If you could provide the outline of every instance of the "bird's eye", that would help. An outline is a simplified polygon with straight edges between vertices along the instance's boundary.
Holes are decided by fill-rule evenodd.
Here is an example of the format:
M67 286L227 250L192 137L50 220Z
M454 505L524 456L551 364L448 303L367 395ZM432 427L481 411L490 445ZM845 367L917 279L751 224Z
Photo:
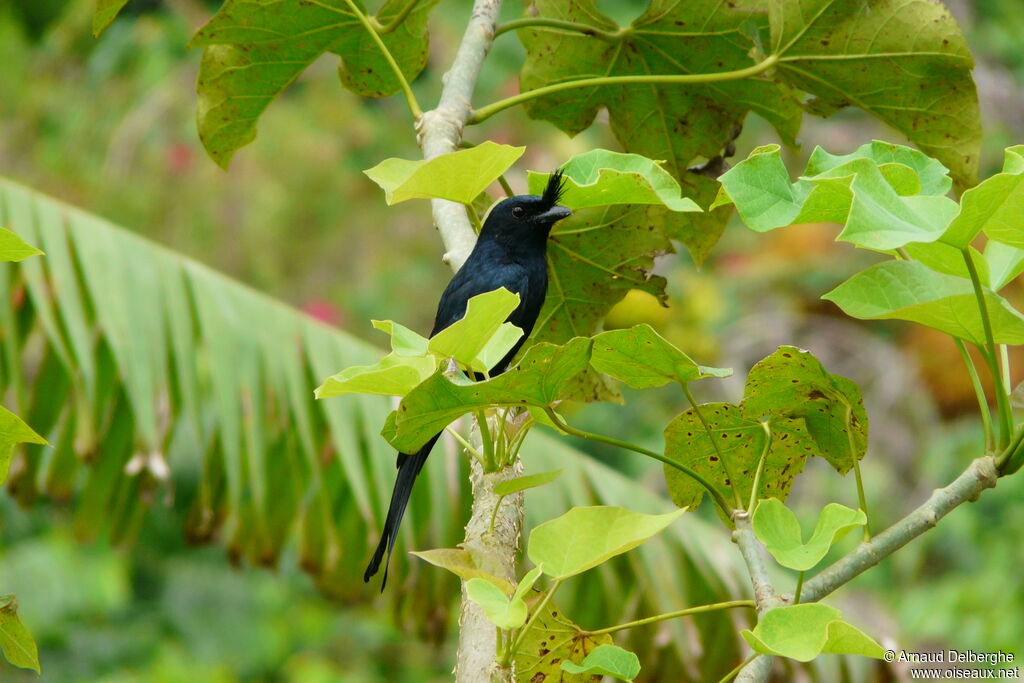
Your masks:
M520 219L524 217L526 213L525 209L521 206L516 206L512 208L512 214L515 218Z

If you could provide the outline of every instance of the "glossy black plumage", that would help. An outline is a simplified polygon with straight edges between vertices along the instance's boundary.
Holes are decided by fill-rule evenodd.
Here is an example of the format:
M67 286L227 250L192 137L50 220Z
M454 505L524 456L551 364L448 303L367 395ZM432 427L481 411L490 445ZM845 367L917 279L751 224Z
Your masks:
M546 295L547 281L546 245L549 234L555 222L570 215L571 211L557 204L563 190L561 173L555 172L550 178L543 195L520 195L506 199L496 205L487 217L473 251L446 288L440 299L431 336L464 317L469 298L503 287L520 295L520 304L507 319L524 331L523 337L491 370L492 377L503 372L532 331ZM415 480L440 434L436 434L418 453L398 455L396 481L380 541L364 574L364 581L369 581L385 561L381 591L387 582L387 566L396 538Z

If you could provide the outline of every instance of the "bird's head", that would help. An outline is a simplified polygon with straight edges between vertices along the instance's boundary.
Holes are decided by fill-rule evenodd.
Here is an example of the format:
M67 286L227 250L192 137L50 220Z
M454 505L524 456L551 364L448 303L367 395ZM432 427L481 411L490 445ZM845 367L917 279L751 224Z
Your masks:
M555 223L571 215L573 211L557 203L565 191L563 175L560 170L552 173L542 195L519 195L508 198L497 204L488 215L481 233L481 237L485 236L517 242L532 242L538 240L545 241Z

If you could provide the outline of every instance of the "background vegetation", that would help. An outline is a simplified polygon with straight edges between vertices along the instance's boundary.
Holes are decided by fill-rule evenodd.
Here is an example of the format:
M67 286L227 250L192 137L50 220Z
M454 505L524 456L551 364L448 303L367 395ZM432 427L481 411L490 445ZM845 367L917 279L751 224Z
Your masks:
M185 50L188 39L218 4L196 0L134 1L99 39L91 38L92 1L0 1L0 173L128 227L376 344L366 320L381 315L427 330L435 300L450 275L424 206L412 203L386 208L380 191L360 172L387 156L418 157L401 100L365 101L337 88L330 59L316 63L262 118L258 140L237 154L227 175L209 160L195 135L195 79L199 53ZM354 576L342 600L325 598L299 569L290 549L274 571L227 565L222 550L190 548L181 536L186 490L168 505L155 505L129 544L99 539L83 546L73 538L67 501L46 501L27 512L3 496L0 584L20 597L22 618L40 644L45 681L447 681L452 645L442 624L431 639L412 638L400 628L423 615L375 610L377 597ZM657 269L669 279L671 310L636 291L614 310L608 326L648 322L701 361L741 369L787 342L810 349L834 372L858 379L872 422L872 449L863 463L876 519L892 519L960 469L979 441L972 394L951 340L902 323L859 325L816 297L871 261L872 255L832 242L832 228L811 225L758 236L732 226L700 271L684 253L662 258ZM898 633L898 647L1024 651L1024 589L1016 579L1024 540L1024 484L1015 476L1001 482L998 493L957 511L938 532L926 536L836 596L845 613L876 632ZM1024 18L1015 0L988 0L952 6L980 65L975 73L986 127L981 178L998 170L1002 147L1024 139L1024 46ZM529 147L518 169L549 167L592 146L616 147L601 126L570 139L545 125L506 115L487 122L482 136ZM873 136L900 142L898 134L848 110L826 122L807 119L793 166L817 144L846 153ZM422 101L436 101L438 80L461 33L469 2L445 0L448 9L434 13L431 63L414 85ZM631 419L618 436L641 444L660 441L660 427L680 408L666 392L627 401ZM522 47L510 34L498 40L479 87L480 101L515 92ZM798 481L791 504L812 509L841 497L834 478L811 475ZM772 135L753 119L736 144L739 158ZM647 466L592 448L594 456L643 478ZM573 417L582 429L606 422L607 409L596 403ZM627 21L645 2L603 2L602 9ZM34 674L3 669L10 680L31 680ZM705 400L737 398L742 374L728 396L704 396ZM513 186L522 190L526 178L512 175ZM519 3L508 3L506 14L519 14ZM1017 304L1024 291L1005 292ZM362 557L361 538L350 551ZM658 487L659 471L645 480ZM999 604L999 620L987 610Z

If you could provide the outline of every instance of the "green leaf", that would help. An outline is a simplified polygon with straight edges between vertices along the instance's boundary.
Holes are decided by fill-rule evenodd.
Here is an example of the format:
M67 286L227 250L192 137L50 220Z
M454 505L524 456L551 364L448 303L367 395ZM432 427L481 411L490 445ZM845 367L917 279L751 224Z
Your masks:
M530 532L527 551L530 559L536 566L542 566L545 574L555 579L561 580L588 570L615 556L638 546L663 530L683 513L684 509L661 515L649 515L611 506L575 507L559 517L537 526Z
M875 0L866 12L863 4L830 0L769 3L772 51L780 57L776 77L816 97L804 105L810 113L825 116L850 105L865 110L905 134L914 144L943 163L963 186L972 186L977 173L981 127L976 90L971 74L974 63L968 46L950 12L940 3Z
M408 328L390 320L372 320L371 322L374 328L383 331L391 337L391 348L394 354L402 356L427 356L429 340Z
M571 136L589 127L600 109L608 108L610 128L626 151L665 161L665 169L681 182L682 193L703 205L713 199L717 183L687 169L699 158L715 159L730 142L749 110L768 120L787 143L795 140L802 113L796 99L769 79L754 78L695 85L661 84L615 85L563 91L523 103L529 117L549 121ZM761 3L746 1L723 4L714 0L696 0L685 3L655 2L614 40L541 26L517 31L528 54L519 78L522 91L585 77L660 74L700 74L742 69L753 65L749 54L756 46L744 26L765 27L765 16L755 12ZM729 213L718 211L713 214L674 214L665 222L667 234L683 242L699 264L717 241ZM597 9L594 0L538 0L530 5L530 15L580 23L604 32L617 33L621 28Z
M96 0L96 7L93 14L92 25L93 36L98 37L114 20L123 7L127 4L128 0Z
M753 630L742 630L741 635L756 652L786 657L805 662L810 661L820 654L850 654L882 659L884 649L863 632L842 620L840 611L827 605L810 603L772 609L763 615Z
M21 622L17 614L18 604L14 595L0 597L0 648L8 662L15 666L34 670L37 674L41 674L36 643L28 631Z
M589 363L591 339L580 338L572 340L563 347L545 343L533 345L518 364L498 377L482 382L472 382L460 375L450 379L442 368L406 395L399 407L392 429L385 429L385 436L391 444L401 452L414 452L436 434L461 415L490 406L549 406L562 399L573 378L586 369Z
M769 498L760 501L752 519L753 532L780 565L799 571L805 571L814 567L825 557L831 546L852 529L866 524L866 514L861 510L854 510L836 503L828 503L821 512L810 539L804 544L799 522L793 512L777 499Z
M315 390L315 397L320 399L352 393L404 396L434 373L438 365L437 360L433 357L402 356L392 353L372 365L350 367L330 377Z
M594 674L571 674L562 670L560 664L565 661L581 661L597 647L613 643L610 634L590 635L582 631L553 601L549 601L526 633L514 658L517 677L523 681L547 681L563 683L600 683L602 676Z
M1024 270L1024 249L1011 246L1001 242L989 241L985 247L983 260L978 259L988 273L987 281L992 289L998 291L1017 278Z
M733 500L731 488L736 486L741 500L749 500L754 477L763 451L766 435L761 423L746 416L738 406L724 403L709 403L698 407L710 428L710 438L699 418L692 408L677 416L665 429L665 456L697 472L720 492L726 500ZM776 418L771 421L773 439L765 463L759 495L785 499L796 475L802 471L807 457L815 452L815 444L808 433L803 419ZM695 508L703 498L705 490L695 479L665 464L664 470L670 496L677 506Z
M679 182L657 162L641 155L615 152L603 149L595 149L573 157L560 168L566 180L565 193L559 203L574 210L582 208L620 204L647 204L662 205L674 212L701 211L700 207L690 199L682 196ZM551 174L529 171L528 176L528 186L532 194L542 194Z
M515 162L525 152L525 147L515 147L486 141L474 147L441 155L429 160L411 160L390 158L363 172L385 191L387 204L391 205L414 198L435 198L446 199L468 205Z
M748 374L741 410L747 418L756 419L771 415L793 418L804 418L807 431L818 446L812 454L822 456L841 474L845 474L864 456L867 446L868 419L859 388L849 379L829 373L815 356L808 351L789 346L782 346L775 352L755 365Z
M456 575L464 581L475 579L487 581L502 591L504 595L510 596L514 593L515 588L510 581L490 574L478 568L469 552L462 549L446 548L421 551L410 551L411 554L435 566L448 570Z
M0 406L0 483L5 481L8 474L14 446L19 443L27 443L47 445L47 441L28 426L25 422L2 406Z
M1004 167L1002 172L991 177L962 194L960 211L943 236L943 241L959 248L967 246L979 232L984 231L989 239L1019 248L1024 248L1024 230L1020 218L1024 211L1024 169L1019 162L1024 145L1006 149L1004 157Z
M531 590L536 582L542 574L542 566L536 566L524 575L518 584L512 599L515 600L525 600Z
M462 365L476 372L486 373L518 342L523 333L521 329L505 321L520 303L520 296L503 288L477 295L469 299L464 317L438 333L428 341L428 350L444 358L453 358Z
M555 225L547 247L550 278L547 295L532 336L533 340L561 343L578 336L589 336L596 332L608 311L632 289L648 292L665 303L665 279L652 273L655 257L674 250L663 230L665 209L642 205L581 209ZM603 383L598 373L590 372L573 398L579 400L617 400L618 391Z
M507 496L515 493L544 485L553 481L559 477L562 472L562 469L551 471L538 473L515 478L503 481L494 487L494 494L501 496Z
M721 176L723 191L715 205L733 201L747 226L761 232L797 223L832 222L843 224L844 228L838 238L866 248L882 251L895 249L911 242L931 242L940 238L956 211L956 203L945 196L950 184L945 169L919 152L901 146L875 141L846 156L831 155L818 147L812 154L805 172L795 183L791 183L777 144L755 148L749 157Z
M628 329L613 330L599 334L594 339L591 364L597 371L618 379L634 389L657 387L673 381L683 384L704 377L727 377L733 373L730 369L712 368L699 365L680 350L662 337L649 324L640 324Z
M471 578L466 582L465 587L468 598L480 606L489 620L500 628L508 630L521 627L525 624L528 614L527 606L524 600L517 595L510 599L498 588L488 581L478 578Z
M382 97L398 92L401 86L376 45L344 0L253 2L249 0L228 0L211 20L197 32L189 47L204 47L197 84L199 135L209 155L225 169L235 151L255 139L257 122L268 105L314 61L328 51L341 57L340 76L342 85L363 96ZM427 63L429 41L426 19L438 0L421 0L396 31L381 36L407 81L413 79ZM376 16L382 24L406 8L409 0L387 0ZM354 0L357 7L365 13L361 0Z
M40 250L26 243L14 232L5 228L0 228L0 261L13 262L20 261L30 256L36 255L45 253Z
M835 302L849 316L864 319L897 319L913 321L977 344L985 344L985 337L976 298L970 280L935 272L919 262L892 261L877 264L855 275L821 298ZM1013 309L1007 301L987 288L983 288L984 298L991 322L995 343L1024 344L1024 315Z
M588 654L579 665L569 660L563 660L561 664L562 670L572 674L591 674L605 676L610 676L619 680L632 681L639 673L641 668L639 660L636 654L614 645L601 645Z
M938 272L965 278L970 278L962 250L940 241L926 243L909 243L903 248L912 259L918 261ZM988 261L973 247L967 247L982 282L987 284L990 278ZM893 252L894 256L901 258L897 253Z

